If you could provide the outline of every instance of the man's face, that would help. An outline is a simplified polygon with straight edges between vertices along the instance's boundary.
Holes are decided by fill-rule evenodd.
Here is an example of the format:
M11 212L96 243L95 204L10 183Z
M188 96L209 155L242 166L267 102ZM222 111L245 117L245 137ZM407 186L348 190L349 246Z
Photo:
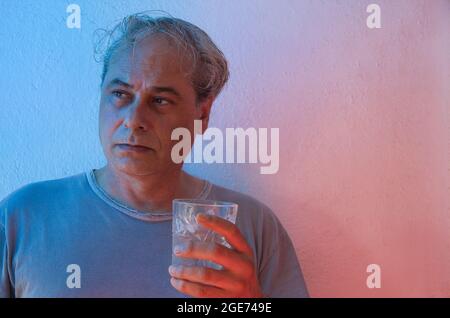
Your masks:
M125 173L135 175L146 175L163 172L175 167L182 168L173 162L170 155L173 145L179 141L171 141L171 132L178 127L187 127L193 135L193 127L194 119L203 118L206 125L209 112L211 104L205 103L197 106L195 92L185 68L176 49L167 39L153 36L142 41L135 45L134 49L128 48L119 49L113 55L102 86L99 119L99 130L101 143L109 165ZM137 144L148 148L132 148L124 144Z

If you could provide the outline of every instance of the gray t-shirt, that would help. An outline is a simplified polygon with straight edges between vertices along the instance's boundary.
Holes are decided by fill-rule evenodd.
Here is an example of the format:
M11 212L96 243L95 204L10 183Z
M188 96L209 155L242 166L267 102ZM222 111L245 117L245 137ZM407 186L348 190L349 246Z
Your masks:
M60 179L33 183L16 190L0 202L0 297L187 297L171 286L168 267L171 263L171 217L164 214L137 211L116 201L100 188L91 169L87 172ZM291 240L275 215L268 207L249 196L221 187L205 181L203 190L197 198L235 202L239 205L236 223L254 252L259 280L264 294L270 297L308 297L306 286Z

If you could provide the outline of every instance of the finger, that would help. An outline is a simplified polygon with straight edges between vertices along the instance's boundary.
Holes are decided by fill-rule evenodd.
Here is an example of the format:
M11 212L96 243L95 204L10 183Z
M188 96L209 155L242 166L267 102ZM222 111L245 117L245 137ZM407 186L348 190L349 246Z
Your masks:
M183 293L194 297L205 298L226 298L227 294L224 290L216 287L203 285L203 284L196 283L174 278L171 278L170 282L173 287L179 291Z
M176 246L174 250L177 257L207 260L222 265L227 269L235 273L242 273L244 270L246 274L252 268L253 264L252 260L246 255L230 249L214 242L188 241L184 243Z
M206 285L217 287L225 290L229 290L233 291L243 287L236 277L229 272L228 271L218 270L206 267L199 267L177 266L169 266L169 272L172 277Z
M202 214L197 214L197 221L202 225L216 232L225 237L228 243L235 249L250 256L252 256L253 253L251 248L248 244L237 226L229 221L219 217L210 215Z

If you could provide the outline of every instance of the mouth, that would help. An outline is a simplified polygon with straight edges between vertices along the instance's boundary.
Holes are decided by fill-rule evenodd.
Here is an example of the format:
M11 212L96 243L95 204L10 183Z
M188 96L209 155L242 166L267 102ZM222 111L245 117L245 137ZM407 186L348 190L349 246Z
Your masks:
M117 146L120 150L124 151L135 152L146 152L152 150L151 148L144 146L139 145L121 144L117 144Z

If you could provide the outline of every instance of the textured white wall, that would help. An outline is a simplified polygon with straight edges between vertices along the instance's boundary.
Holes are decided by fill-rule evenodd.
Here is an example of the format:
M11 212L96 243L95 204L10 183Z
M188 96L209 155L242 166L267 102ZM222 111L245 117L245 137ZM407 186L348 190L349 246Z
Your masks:
M347 1L236 1L75 1L82 9L81 30L65 27L67 1L9 1L2 1L0 29L0 89L0 198L22 185L35 181L63 177L103 165L104 161L97 135L97 119L100 66L93 61L93 33L96 28L109 26L127 14L150 9L162 9L205 28L230 60L231 76L229 84L215 105L210 125L217 127L280 127L280 171L274 175L259 175L259 165L189 165L189 170L216 183L252 194L272 207L292 237L312 296L450 296L450 192L449 36L450 2L445 0ZM366 266L372 263L380 264L382 272L382 289L372 291L366 287ZM381 6L382 29L371 30L366 27L366 6L374 1Z

